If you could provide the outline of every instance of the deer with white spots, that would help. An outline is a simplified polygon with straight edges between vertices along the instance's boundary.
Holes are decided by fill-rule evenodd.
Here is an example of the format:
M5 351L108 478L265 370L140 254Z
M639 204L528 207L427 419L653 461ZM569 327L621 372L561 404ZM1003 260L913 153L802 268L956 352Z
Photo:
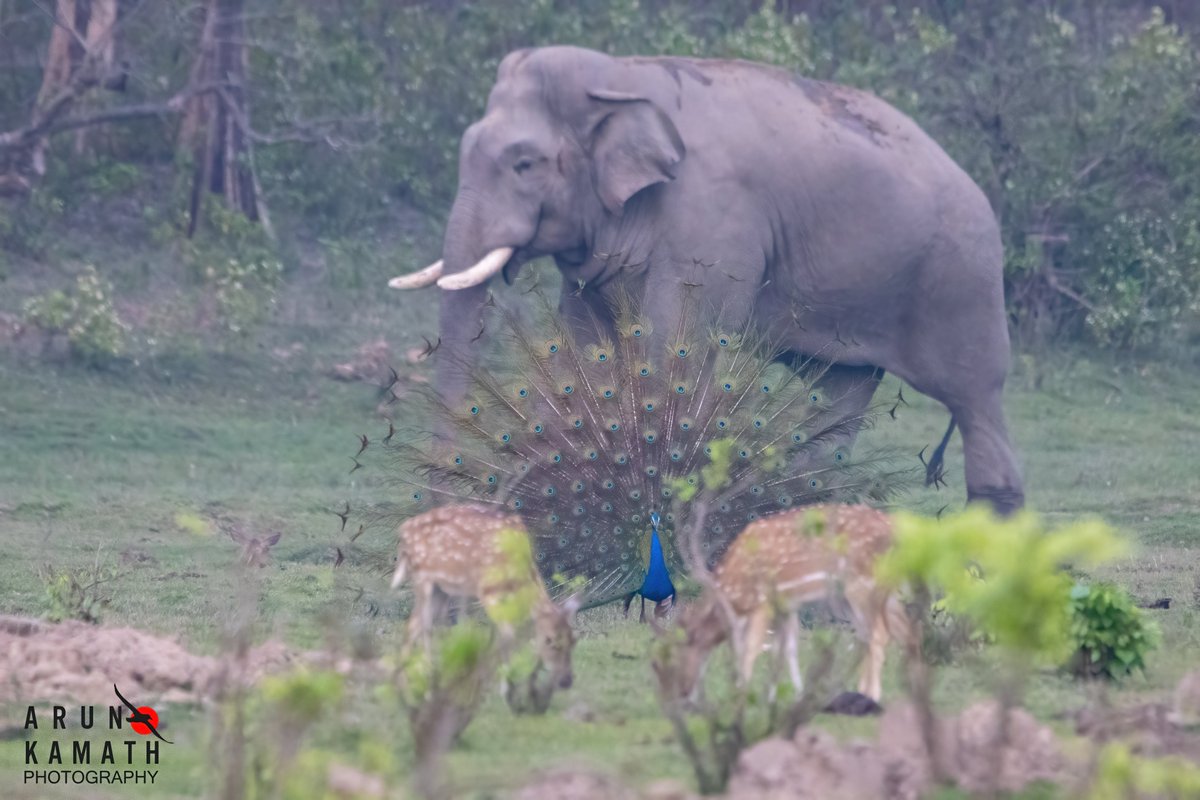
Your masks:
M478 599L506 645L514 640L518 626L531 616L536 636L535 651L557 686L564 689L572 684L571 654L575 641L572 624L580 603L573 597L560 607L551 600L536 568L525 524L520 517L480 504L463 504L439 507L409 519L400 525L398 561L392 582L393 589L408 579L414 594L407 639L410 645L420 637L428 653L432 648L432 628L440 610L437 589L445 595Z
M686 634L683 692L691 693L711 652L732 633L732 645L737 661L739 679L745 686L752 676L754 664L771 629L776 632L776 657L786 659L791 680L799 692L802 682L798 664L799 608L823 600L848 609L858 637L868 648L861 669L858 691L877 701L881 698L882 671L887 643L893 638L912 646L914 634L902 601L889 589L875 583L874 562L892 546L892 520L884 513L863 505L822 504L764 517L745 526L713 573L713 585L703 599L683 616L682 625Z

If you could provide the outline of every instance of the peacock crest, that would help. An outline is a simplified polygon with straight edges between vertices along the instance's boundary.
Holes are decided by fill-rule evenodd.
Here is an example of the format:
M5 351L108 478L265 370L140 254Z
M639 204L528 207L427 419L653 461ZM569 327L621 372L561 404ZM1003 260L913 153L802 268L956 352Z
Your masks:
M704 529L699 533L703 559L713 565L746 523L773 511L820 502L884 499L895 484L885 454L853 458L835 443L869 422L867 417L835 421L817 382L823 372L818 364L790 364L768 343L741 330L703 330L686 318L673 331L655 331L629 300L618 302L613 325L597 323L589 341L581 341L560 323L545 299L538 295L533 323L514 310L496 309L501 332L497 356L473 373L473 389L461 407L448 407L429 397L438 424L454 433L452 447L433 436L401 444L399 435L387 445L397 462L392 473L408 500L390 511L395 520L436 505L467 500L492 504L520 514L527 521L539 570L550 580L583 582L590 606L637 592L646 583L655 538L670 572L684 572L687 560L679 537L699 499L705 501Z

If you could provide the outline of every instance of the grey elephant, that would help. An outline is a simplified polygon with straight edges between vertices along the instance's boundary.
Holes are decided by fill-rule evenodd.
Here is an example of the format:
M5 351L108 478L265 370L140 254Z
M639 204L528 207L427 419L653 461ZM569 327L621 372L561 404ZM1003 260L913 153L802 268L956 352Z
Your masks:
M852 420L863 413L886 369L946 406L962 434L968 499L985 499L1003 513L1023 505L1022 481L1002 409L1002 392L1011 357L1003 295L1001 238L989 202L969 176L909 118L869 93L794 76L786 71L749 62L658 57L613 57L585 49L558 46L515 51L503 59L483 117L467 129L461 141L458 191L445 231L441 261L390 282L395 289L439 285L441 348L435 384L445 402L458 404L467 394L490 283L499 274L509 281L526 261L550 254L564 276L559 313L582 336L606 317L618 290L639 298L656 331L670 331L686 304L715 323L750 326L794 356L816 358L832 365L822 380L838 414Z

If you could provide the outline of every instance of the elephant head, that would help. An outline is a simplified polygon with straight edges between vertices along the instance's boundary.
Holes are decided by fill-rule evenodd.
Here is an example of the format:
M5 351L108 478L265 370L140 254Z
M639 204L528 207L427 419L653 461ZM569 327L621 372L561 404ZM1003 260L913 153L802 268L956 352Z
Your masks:
M475 361L472 339L478 338L490 283L500 274L509 283L524 263L539 256L552 255L562 264L581 264L590 258L595 230L621 216L628 201L641 190L673 179L673 168L686 156L681 136L656 99L621 81L621 62L602 54L571 48L546 48L509 54L501 64L483 117L466 130L461 140L457 194L446 226L441 260L420 271L391 280L391 288L410 289L437 285L440 289L440 331L442 346L436 381L440 397L452 407L460 403L467 391Z

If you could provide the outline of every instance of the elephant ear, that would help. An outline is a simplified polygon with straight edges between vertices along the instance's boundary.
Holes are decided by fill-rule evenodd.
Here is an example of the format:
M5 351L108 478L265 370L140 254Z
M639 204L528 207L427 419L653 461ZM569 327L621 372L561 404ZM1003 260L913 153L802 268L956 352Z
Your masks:
M630 197L649 186L674 179L673 169L684 157L686 150L675 126L662 110L646 97L605 90L590 90L587 95L597 103L596 119L591 129L590 146L596 187L604 206L610 213L620 214Z

